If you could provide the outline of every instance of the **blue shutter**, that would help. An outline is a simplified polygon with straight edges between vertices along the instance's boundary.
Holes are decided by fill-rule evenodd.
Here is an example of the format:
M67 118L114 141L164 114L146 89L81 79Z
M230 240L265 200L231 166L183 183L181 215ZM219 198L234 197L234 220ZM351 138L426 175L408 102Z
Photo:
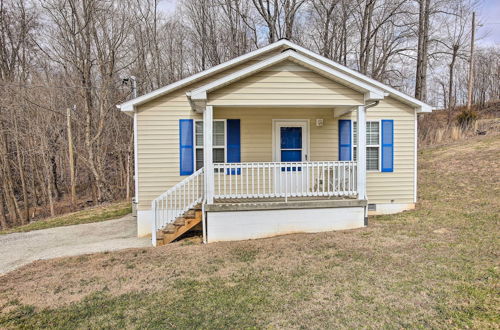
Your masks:
M180 162L180 175L191 175L194 171L194 159L193 136L193 119L179 119L179 124Z
M227 123L226 129L227 133L227 163L237 163L241 162L241 144L240 123L240 119L227 119L226 123ZM241 174L241 169L237 169L237 173L230 173L233 174Z
M381 145L381 164L382 162L381 169L382 172L393 172L394 164L394 120L382 120L381 123Z
M352 160L352 147L351 120L339 120L339 161L348 161Z

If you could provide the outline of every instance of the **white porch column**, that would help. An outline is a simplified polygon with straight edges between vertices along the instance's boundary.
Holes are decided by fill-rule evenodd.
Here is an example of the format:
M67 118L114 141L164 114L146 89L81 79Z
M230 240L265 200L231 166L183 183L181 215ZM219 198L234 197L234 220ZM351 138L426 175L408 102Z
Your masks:
M357 110L357 183L358 199L366 199L366 134L366 110L365 106L359 106Z
M207 204L213 204L214 198L213 199L214 191L214 180L213 157L213 132L213 106L206 106L203 116L204 155L205 183L205 195Z

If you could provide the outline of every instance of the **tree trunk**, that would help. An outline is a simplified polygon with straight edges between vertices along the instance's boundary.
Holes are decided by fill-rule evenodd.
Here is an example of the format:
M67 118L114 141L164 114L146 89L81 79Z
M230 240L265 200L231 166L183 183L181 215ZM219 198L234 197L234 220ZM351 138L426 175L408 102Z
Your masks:
M8 228L8 225L7 220L5 214L4 204L3 199L3 194L0 190L0 229L4 230Z
M451 62L449 66L449 79L448 94L449 98L448 107L448 124L450 124L452 119L452 112L455 106L455 99L453 91L454 79L454 67L456 60L459 47L457 44L453 45L452 54L452 58Z
M366 74L368 67L370 51L370 43L371 25L375 0L368 0L365 6L365 9L363 13L362 25L360 33L360 42L359 65L359 69L362 74Z
M14 119L15 133L15 137L16 157L19 170L23 200L24 213L21 217L21 224L23 225L29 222L29 201L26 183L25 174L25 170L21 155L21 150L19 142L19 136L18 121L16 116Z
M68 153L70 172L70 188L71 200L71 204L73 211L76 207L76 190L75 175L74 152L72 132L71 121L71 110L67 107L67 127L68 149Z
M428 57L429 28L430 4L431 0L419 0L419 24L418 37L417 60L416 74L415 93L415 98L425 102L427 97L426 92L427 75Z
M14 193L12 181L12 173L9 162L8 155L9 153L7 141L7 137L4 126L2 121L0 119L0 130L4 132L0 132L0 171L2 172L3 178L2 183L5 200L6 208L7 206L8 215L13 223L17 223L20 213L16 198Z

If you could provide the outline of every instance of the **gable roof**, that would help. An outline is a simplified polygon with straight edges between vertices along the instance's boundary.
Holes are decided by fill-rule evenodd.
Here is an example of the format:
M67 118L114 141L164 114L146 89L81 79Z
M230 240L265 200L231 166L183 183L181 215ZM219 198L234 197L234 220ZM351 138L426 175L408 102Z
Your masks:
M181 80L163 87L141 96L116 106L125 112L133 112L136 106L143 104L149 101L179 89L200 80L207 78L230 68L248 61L271 51L286 48L288 50L264 60L195 89L187 94L194 100L205 100L207 92L221 87L287 59L297 62L315 71L334 79L338 80L354 89L364 92L366 100L377 100L382 99L386 96L391 96L413 107L419 112L432 112L431 106L413 97L407 95L393 88L337 63L285 39L282 39L274 43L243 55Z
M289 60L304 66L329 78L340 81L341 83L361 92L364 93L366 101L373 100L380 100L384 98L385 92L381 89L350 76L331 67L317 62L289 48L288 50L235 72L195 89L188 94L193 101L207 100L207 93L227 85L270 67L284 61Z

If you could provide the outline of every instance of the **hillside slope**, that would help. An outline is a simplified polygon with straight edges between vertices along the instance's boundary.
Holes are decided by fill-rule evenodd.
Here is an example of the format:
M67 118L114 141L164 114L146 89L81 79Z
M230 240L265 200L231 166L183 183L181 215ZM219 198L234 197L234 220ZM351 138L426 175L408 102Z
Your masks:
M498 291L499 275L498 262L500 202L499 195L499 179L500 139L492 135L441 147L420 150L419 194L420 202L416 211L370 219L370 226L364 229L316 234L298 234L262 240L210 244L206 246L177 243L159 248L151 248L36 262L0 278L0 327L73 327L77 324L81 328L114 327L242 328L247 327L307 328L453 327L498 328Z

